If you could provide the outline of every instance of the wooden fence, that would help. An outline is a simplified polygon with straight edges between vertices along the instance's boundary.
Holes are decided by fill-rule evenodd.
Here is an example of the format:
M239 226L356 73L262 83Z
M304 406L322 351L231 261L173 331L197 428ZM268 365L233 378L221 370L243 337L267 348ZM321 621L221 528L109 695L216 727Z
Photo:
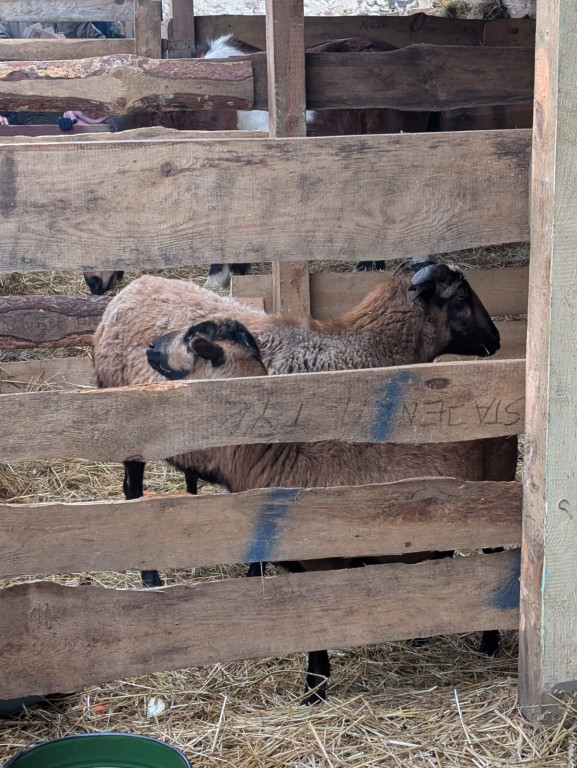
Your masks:
M305 69L303 41L315 25L304 26L298 1L268 2L267 51L268 89L262 89L264 56L247 67L256 105L270 93L271 138L111 136L34 141L0 140L0 271L175 267L189 263L273 261L273 281L260 280L265 304L311 307L319 316L345 306L342 291L366 292L365 276L342 277L337 300L327 310L330 276L309 278L304 259L390 259L528 239L530 136L529 130L304 139ZM491 555L257 579L134 591L64 586L44 581L21 583L0 590L0 695L4 698L61 690L145 672L295 651L519 625L519 551ZM383 442L456 441L529 432L529 453L546 449L539 415L535 410L536 385L522 360L496 360L208 382L184 382L101 391L14 393L33 367L41 375L89 377L85 363L11 363L0 394L0 457L4 462L71 457L110 460L160 458L197 447L329 439ZM218 498L162 497L131 502L1 505L0 575L10 576L85 569L183 567L250 559L292 559L520 545L522 491L517 483L467 483L441 478L373 486L330 489L270 489ZM556 496L543 481L544 467L532 460L534 518L525 531L523 601L529 613L522 614L524 702L533 716L572 670L576 611L551 622L537 584L544 548L554 570L556 551L542 535L546 494L573 521L571 492ZM531 88L529 25L485 25L420 18L381 20L429 44L436 29L445 46L458 40L473 57L467 60L495 75L495 61L512 63L513 79L469 88L477 104L508 104L528 99ZM105 301L65 300L47 304L1 300L2 342L13 346L86 340ZM359 58L309 60L309 72L319 69L319 97L362 107L373 92L361 87L367 70ZM528 273L511 269L493 286L487 273L479 274L479 290L494 311L525 312ZM440 48L368 58L393 72L400 62L420 61L421 72L435 66L438 79L464 53ZM553 60L569 41L547 42L545 32L563 9L573 31L577 30L577 10L566 0L543 16L540 49ZM554 174L545 163L542 186L533 187L533 228L552 222L553 204L539 206ZM409 87L395 92L395 108L420 109L444 92L439 82L408 100ZM557 81L553 78L537 91L542 118L556 126ZM198 19L185 36L186 13L173 21L174 46L216 32ZM12 80L28 100L48 95L33 65L27 78ZM359 103L340 87L330 91L330 70L345 68L348 82L360 86ZM444 106L469 106L473 101L454 80ZM539 121L535 129L543 157L554 164L555 148ZM517 48L476 48L492 34L497 42L510 35ZM554 252L564 232L555 223L541 253ZM563 640L561 660L542 632L542 622ZM567 134L551 132L560 147L575 153ZM98 103L121 110L122 94ZM544 586L556 597L557 573ZM1 0L1 11L27 5ZM551 360L565 369L553 343ZM39 316L62 319L39 327ZM175 62L156 62L166 75ZM543 256L542 286L550 287ZM349 25L376 24L371 20L349 20ZM0 73L22 71L7 63ZM574 606L576 588L563 604ZM576 450L568 446L564 469ZM380 105L388 94L375 88ZM569 542L569 521L561 528Z

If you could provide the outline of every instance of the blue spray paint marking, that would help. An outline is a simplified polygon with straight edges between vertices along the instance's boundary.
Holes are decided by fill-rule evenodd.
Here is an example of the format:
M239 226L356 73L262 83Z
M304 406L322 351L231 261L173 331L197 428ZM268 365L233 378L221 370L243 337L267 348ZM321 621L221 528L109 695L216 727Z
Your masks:
M491 602L491 606L500 610L507 610L519 607L520 599L520 551L518 551L516 560L511 572L511 576L507 583L497 592L492 597Z
M243 562L263 562L273 559L280 525L294 501L298 493L297 489L278 488L270 490L267 500L260 509L256 518L255 527L252 539L244 555Z
M393 376L379 396L377 402L376 417L371 427L370 437L373 442L384 442L388 440L394 432L395 425L394 421L399 408L401 408L405 401L406 388L411 384L412 374L408 371L400 371Z

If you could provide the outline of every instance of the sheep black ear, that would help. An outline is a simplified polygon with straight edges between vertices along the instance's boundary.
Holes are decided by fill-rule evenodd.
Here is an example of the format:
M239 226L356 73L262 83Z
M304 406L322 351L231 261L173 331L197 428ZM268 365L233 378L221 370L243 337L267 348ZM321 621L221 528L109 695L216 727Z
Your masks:
M225 355L223 350L219 345L214 343L203 337L197 337L192 340L191 345L192 348L196 354L203 358L211 361L213 367L219 367L223 365L225 361Z

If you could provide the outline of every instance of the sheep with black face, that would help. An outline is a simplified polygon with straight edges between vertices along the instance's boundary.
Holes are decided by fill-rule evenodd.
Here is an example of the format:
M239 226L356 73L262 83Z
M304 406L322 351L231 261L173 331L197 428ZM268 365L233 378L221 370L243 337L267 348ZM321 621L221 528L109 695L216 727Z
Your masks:
M192 468L203 480L218 481L234 492L273 487L325 487L388 482L417 477L448 476L466 480L514 480L516 467L517 439L512 437L443 444L361 444L327 441L308 443L239 445L191 452L170 458L170 463L185 471ZM253 337L240 323L225 319L213 318L181 332L170 332L153 341L147 352L148 361L155 370L170 379L261 376L266 372ZM343 558L281 563L291 571L309 571L353 567L366 564L392 561L417 562L424 559L451 556L451 551L394 557ZM310 652L307 679L307 693L331 674L327 651ZM491 654L497 650L499 639L498 629L484 632L482 650ZM309 703L324 697L326 684L322 685L305 699ZM250 575L257 575L261 569L255 568Z

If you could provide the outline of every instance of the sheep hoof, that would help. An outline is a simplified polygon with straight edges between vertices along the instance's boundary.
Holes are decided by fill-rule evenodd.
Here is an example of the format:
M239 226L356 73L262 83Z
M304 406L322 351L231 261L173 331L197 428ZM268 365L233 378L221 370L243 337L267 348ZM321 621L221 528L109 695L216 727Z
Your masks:
M484 631L482 637L478 650L479 653L492 657L496 655L500 645L500 635L499 630Z
M159 575L157 571L153 570L148 571L142 571L141 574L142 581L144 586L148 588L158 587L163 586L163 582Z
M304 693L308 694L302 699L301 704L303 706L311 706L320 704L326 701L326 686L324 685L319 688L314 690L313 692L307 691Z
M230 286L231 274L230 266L226 264L212 265L208 276L205 282L204 287L209 290L215 291L219 291L227 289Z

